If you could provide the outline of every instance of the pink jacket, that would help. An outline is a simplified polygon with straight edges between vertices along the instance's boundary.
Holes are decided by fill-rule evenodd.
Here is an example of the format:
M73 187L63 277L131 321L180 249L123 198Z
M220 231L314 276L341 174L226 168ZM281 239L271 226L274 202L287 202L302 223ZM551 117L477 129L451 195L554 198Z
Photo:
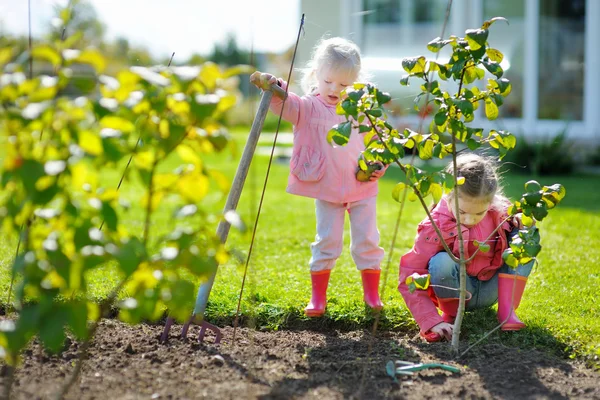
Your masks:
M349 141L344 147L328 143L327 134L333 125L346 121L345 117L336 114L336 106L325 103L319 95L308 95L301 97L289 91L282 117L294 125L294 132L293 153L290 162L290 171L286 192L336 203L354 202L370 197L376 196L378 192L378 182L361 182L356 179L359 155L365 148L362 135L354 128ZM281 111L283 100L273 96L270 109L278 115ZM281 82L284 89L287 83Z
M412 249L401 258L398 288L403 297L406 304L419 326L422 332L426 332L434 326L443 321L427 291L418 290L411 294L405 282L406 278L414 273L427 274L429 261L432 257L441 251L445 251L429 218L425 218L418 226L416 239ZM507 234L512 228L512 223L504 222L498 232L497 241L491 241L492 249L486 253L479 251L471 262L467 266L467 274L483 281L491 279L499 268L503 265L502 254L508 245ZM483 242L500 223L505 218L507 214L491 208L481 222L471 228L463 226L461 230L464 244L465 257L469 258L474 250L473 241L477 240ZM454 255L459 256L459 242L457 238L457 232L456 221L444 197L431 212L433 219L441 230L443 238Z

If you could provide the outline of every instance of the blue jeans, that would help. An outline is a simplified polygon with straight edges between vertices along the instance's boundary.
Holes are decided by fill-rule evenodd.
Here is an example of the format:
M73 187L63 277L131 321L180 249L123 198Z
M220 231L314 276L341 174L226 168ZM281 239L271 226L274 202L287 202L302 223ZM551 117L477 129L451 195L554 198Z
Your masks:
M531 272L533 265L533 260L529 264L521 265L516 269L511 268L505 263L489 281L481 281L477 277L467 276L466 288L473 296L466 306L466 310L472 310L478 308L486 308L496 303L498 298L498 273L502 273L527 277ZM458 289L460 287L459 272L459 264L455 263L446 252L440 252L431 258L429 262L429 270L432 285L440 285ZM432 287L439 298L458 298L458 291L436 287Z

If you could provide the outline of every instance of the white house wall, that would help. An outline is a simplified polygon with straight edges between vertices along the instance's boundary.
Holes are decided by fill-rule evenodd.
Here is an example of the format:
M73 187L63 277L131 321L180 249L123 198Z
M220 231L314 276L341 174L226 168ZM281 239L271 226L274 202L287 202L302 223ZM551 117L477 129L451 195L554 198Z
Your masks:
M401 65L401 59L408 56L423 55L434 57L426 48L426 42L441 34L442 25L432 28L424 25L401 28L389 26L377 27L377 34L387 39L387 46L375 43L369 48L364 48L365 34L363 19L362 0L301 0L301 9L306 15L306 33L298 51L297 66L304 64L309 58L314 44L323 36L345 36L361 45L364 56L363 63L372 75L373 81L396 98L412 99L419 92L418 84L408 89L400 86L399 81L404 74ZM525 12L524 21L513 20L509 29L523 31L524 56L521 118L502 118L497 121L485 122L486 128L505 128L515 133L531 136L552 136L567 129L569 137L598 143L600 139L600 77L598 70L600 58L600 0L586 0L585 40L584 107L582 121L551 120L538 120L539 12L539 0L523 0ZM478 26L483 20L483 0L453 0L452 11L445 35L456 34L463 36L465 29ZM499 35L493 38L495 46L507 54L507 59L512 59L511 53L518 50L513 39ZM412 124L419 120L414 114L407 116L408 110L402 110L401 123ZM449 55L443 53L439 56L441 60ZM403 35L396 35L401 29L405 30ZM403 41L400 47L397 41Z

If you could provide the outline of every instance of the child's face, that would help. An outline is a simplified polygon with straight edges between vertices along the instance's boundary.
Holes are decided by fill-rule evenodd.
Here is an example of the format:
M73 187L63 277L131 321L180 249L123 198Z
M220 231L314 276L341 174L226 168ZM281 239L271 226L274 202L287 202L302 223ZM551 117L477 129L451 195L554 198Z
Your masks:
M465 195L459 194L458 199L458 210L455 210L455 203L452 197L449 198L450 208L455 216L459 213L461 224L471 228L480 222L486 215L491 204L491 200L486 197L470 197Z
M353 84L357 78L356 74L351 71L336 70L325 68L323 68L317 72L318 86L318 94L323 98L325 102L331 105L337 104L341 99L340 93L347 87Z

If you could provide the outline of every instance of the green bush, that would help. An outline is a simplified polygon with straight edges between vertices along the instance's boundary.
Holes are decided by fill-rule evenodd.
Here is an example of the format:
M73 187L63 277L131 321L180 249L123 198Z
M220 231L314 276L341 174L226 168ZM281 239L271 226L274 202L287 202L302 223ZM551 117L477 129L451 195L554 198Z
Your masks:
M568 140L566 130L549 139L528 139L522 136L517 139L518 144L513 151L509 152L504 159L506 168L512 172L524 174L532 174L537 176L554 175L563 175L572 173L575 166L575 161L572 154L573 142Z
M588 164L595 166L600 166L600 146L599 144L592 152L588 154L588 156L586 160Z

